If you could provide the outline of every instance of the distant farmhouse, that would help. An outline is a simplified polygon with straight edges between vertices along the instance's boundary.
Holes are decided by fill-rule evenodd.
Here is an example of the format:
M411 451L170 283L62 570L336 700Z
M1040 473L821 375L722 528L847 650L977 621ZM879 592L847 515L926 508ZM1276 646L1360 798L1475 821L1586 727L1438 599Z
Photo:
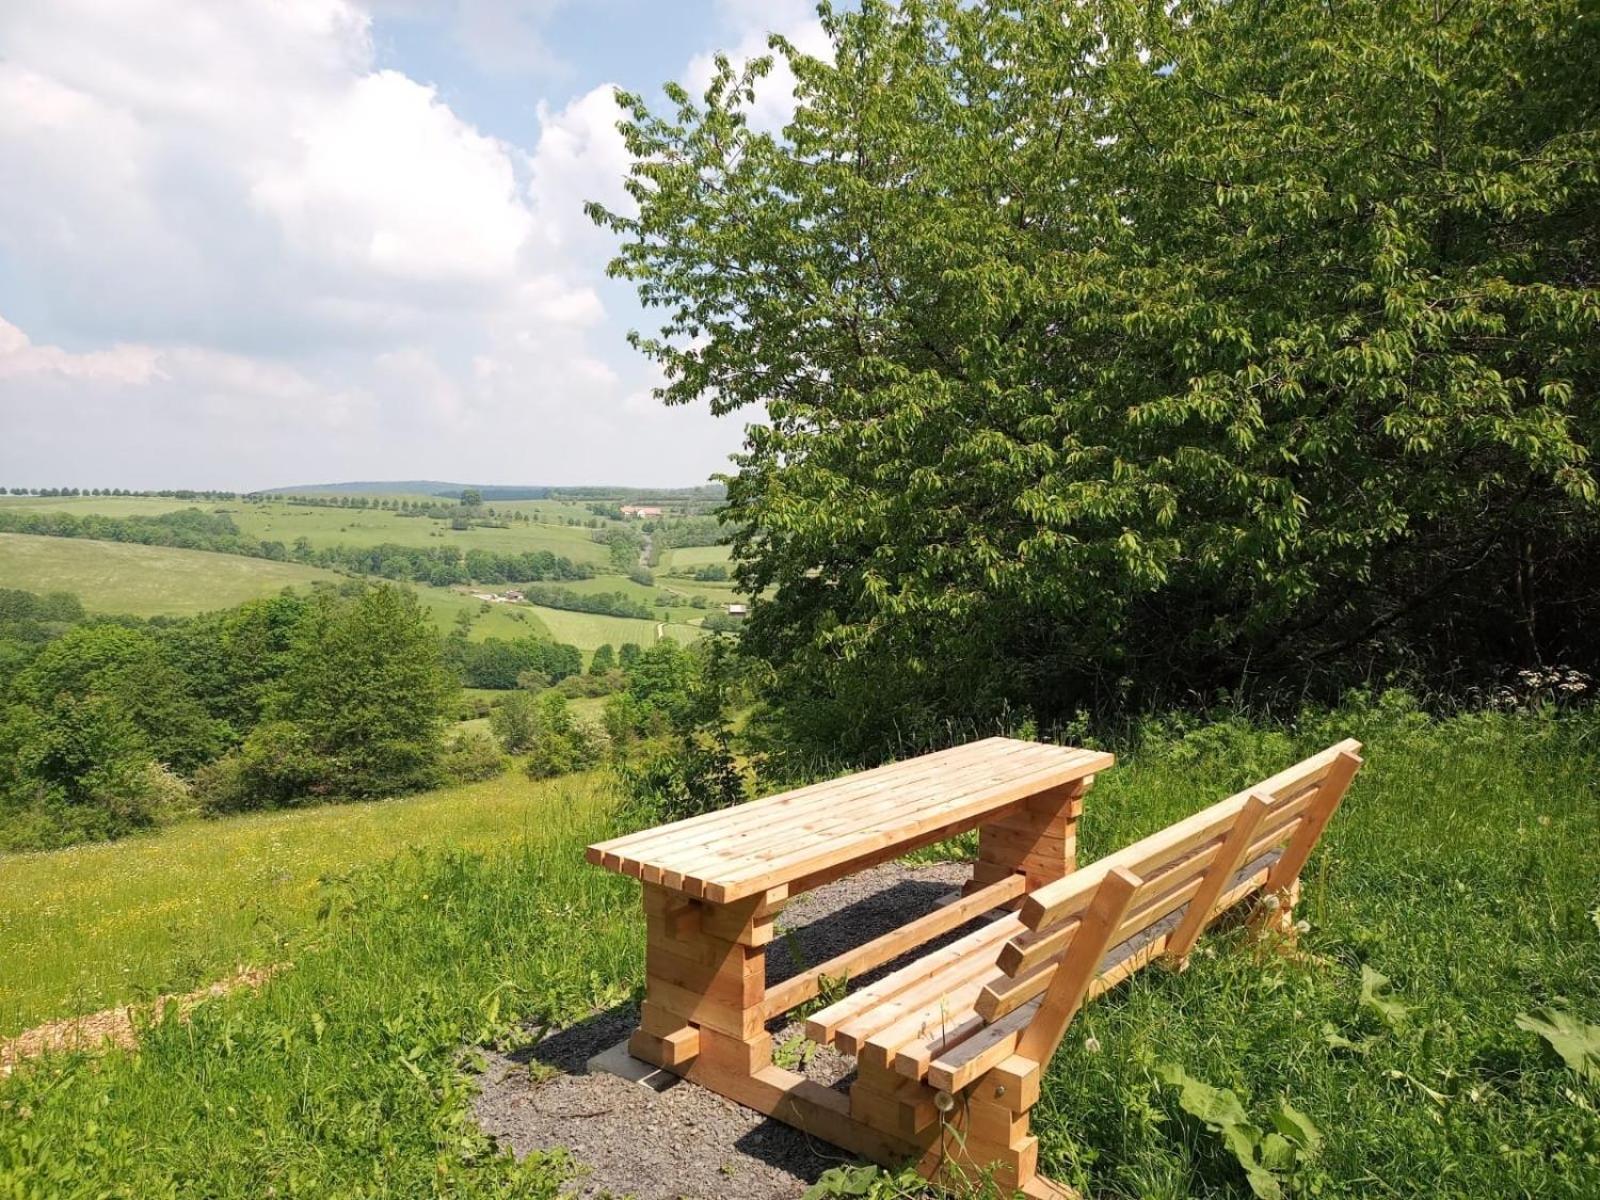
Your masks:
M664 512L663 508L656 506L642 506L624 505L619 509L625 518L658 518L663 516Z
M726 603L725 609L728 616L735 617L745 617L748 613L748 608L744 603Z

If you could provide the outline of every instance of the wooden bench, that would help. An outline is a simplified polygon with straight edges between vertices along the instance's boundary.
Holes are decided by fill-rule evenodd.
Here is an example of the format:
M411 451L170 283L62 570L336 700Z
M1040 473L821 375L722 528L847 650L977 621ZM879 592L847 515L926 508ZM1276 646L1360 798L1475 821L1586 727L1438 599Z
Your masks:
M592 846L589 860L642 879L647 927L646 996L631 1053L882 1164L915 1161L926 1176L992 1171L998 1183L1035 1197L1071 1194L1037 1173L1037 1143L1027 1128L1044 1069L1081 1004L1159 957L1181 967L1206 924L1247 898L1258 897L1257 916L1289 934L1301 868L1361 763L1354 740L1333 747L1084 869L1074 871L1075 825L1094 774L1112 764L1110 754L1001 739L991 739ZM981 831L973 880L953 903L768 989L763 955L784 902L808 889L974 827ZM806 1021L807 1036L855 1056L858 1070L847 1095L773 1065L767 1024L818 995L827 980L852 979L1005 906L1014 908L815 1012Z

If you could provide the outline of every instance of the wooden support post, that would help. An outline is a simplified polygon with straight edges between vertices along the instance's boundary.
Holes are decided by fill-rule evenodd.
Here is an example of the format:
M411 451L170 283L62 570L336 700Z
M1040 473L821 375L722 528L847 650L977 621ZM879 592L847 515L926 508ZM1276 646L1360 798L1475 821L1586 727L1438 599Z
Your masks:
M1263 905L1276 896L1277 913L1266 910L1267 918L1279 921L1291 911L1298 898L1298 879L1307 859L1341 802L1353 778L1364 762L1359 756L1343 750L1335 759L1317 789L1316 797L1304 812L1301 823L1269 873L1262 889ZM1285 927L1292 928L1292 920Z
M980 828L978 856L967 892L996 883L1015 873L1023 875L1029 890L1064 877L1075 868L1076 823L1082 812L1084 796L1095 777L1091 776L1042 792Z
M641 1027L629 1041L630 1054L668 1069L678 1069L697 1056L715 1050L720 1069L752 1073L770 1063L771 1039L765 1032L765 949L771 917L758 899L731 906L711 906L648 883L643 887L646 924L646 1001L641 1012Z
M1083 1001L1109 946L1143 881L1127 869L1113 867L1098 887L1077 931L1053 977L1039 1008L1020 1037L1016 1054L1042 1064L1050 1061L1067 1027Z
M1189 954L1212 915L1218 899L1245 860L1260 824L1272 805L1272 797L1251 792L1215 858L1206 872L1198 891L1190 901L1186 913L1167 941L1165 958L1181 970L1187 967Z

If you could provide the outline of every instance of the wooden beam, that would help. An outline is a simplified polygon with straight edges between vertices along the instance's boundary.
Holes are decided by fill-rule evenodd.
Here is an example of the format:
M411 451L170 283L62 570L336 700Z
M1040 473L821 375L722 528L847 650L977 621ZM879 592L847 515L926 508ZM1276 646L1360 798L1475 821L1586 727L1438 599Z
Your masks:
M1253 793L1247 799L1216 857L1208 868L1199 888L1178 926L1168 938L1166 954L1170 961L1185 963L1196 941L1214 914L1215 905L1236 872L1247 860L1257 830L1273 803L1270 796Z
M1306 812L1300 827L1290 839L1282 855L1271 871L1263 888L1263 896L1283 895L1298 878L1309 855L1341 802L1352 779L1363 764L1363 760L1351 750L1341 750L1321 783L1316 798Z
M1017 1051L1023 1057L1042 1063L1050 1061L1068 1025L1083 1001L1095 974L1142 882L1138 876L1122 868L1113 868L1099 886L1075 937L1043 998L1040 1008L1022 1035Z
M953 902L771 987L767 991L765 1011L769 1020L814 997L820 992L823 979L844 980L877 967L1021 895L1027 884L1023 875L1014 875Z

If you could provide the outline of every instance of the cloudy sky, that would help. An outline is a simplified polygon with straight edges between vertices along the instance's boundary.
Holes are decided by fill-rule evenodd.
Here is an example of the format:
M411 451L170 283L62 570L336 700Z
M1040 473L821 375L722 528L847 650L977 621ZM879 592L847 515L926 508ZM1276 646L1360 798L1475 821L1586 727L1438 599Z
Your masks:
M611 242L581 214L585 198L620 204L625 161L611 90L618 85L656 97L663 80L704 81L712 52L759 53L771 28L817 50L821 31L801 0L0 0L0 485L254 488L326 480L430 478L483 482L688 484L703 481L740 442L741 422L653 401L654 370L627 347L624 334L644 319L628 288L603 278ZM788 91L779 82L762 102L780 115Z

